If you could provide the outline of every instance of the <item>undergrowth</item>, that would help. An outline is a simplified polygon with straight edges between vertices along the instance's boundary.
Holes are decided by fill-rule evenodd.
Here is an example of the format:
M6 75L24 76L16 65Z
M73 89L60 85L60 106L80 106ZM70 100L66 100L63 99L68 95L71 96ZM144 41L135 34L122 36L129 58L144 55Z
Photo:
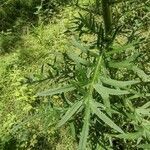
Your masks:
M42 99L35 96L37 90L46 88L45 84L51 84L52 80L50 77L49 68L45 68L54 61L54 54L56 54L60 51L64 51L68 42L67 37L64 33L70 25L69 26L69 22L72 17L73 13L69 13L72 8L67 7L63 12L63 14L58 14L53 20L51 24L45 25L36 26L31 29L27 26L24 30L26 30L17 45L15 43L15 46L10 54L1 55L0 64L1 62L0 71L0 89L1 93L0 98L1 98L0 105L0 113L1 117L0 124L1 127L0 132L0 143L1 149L10 150L11 148L16 149L55 149L66 149L70 148L74 146L74 141L70 135L69 137L70 131L69 129L62 129L59 134L55 129L54 125L60 116L60 110L53 111L51 102L49 104L49 98ZM61 101L57 98L53 97L56 105L61 105ZM61 58L59 58L58 66L61 62ZM45 82L39 85L41 81L45 81ZM65 137L66 133L69 136ZM14 145L14 148L11 146Z
M124 149L128 150L133 149L149 149L150 125L149 119L150 113L150 105L149 101L150 93L150 75L149 52L148 48L149 44L149 34L148 19L149 1L124 2L112 3L113 9L113 18L114 22L111 35L106 36L102 15L101 3L99 0L87 1L79 1L70 7L64 5L63 9L59 9L60 13L54 13L54 11L48 11L46 6L39 1L37 7L33 7L33 1L29 3L21 4L23 1L16 0L15 6L18 1L23 7L23 14L35 12L35 16L37 20L36 24L31 24L25 23L27 18L20 16L19 18L24 20L16 20L15 25L11 30L7 30L14 20L7 20L6 16L1 24L8 23L5 31L1 32L0 49L3 55L0 56L0 100L0 149L5 150L25 149L26 150L35 150L39 149L43 150L66 150L87 149L91 150L100 149L117 150ZM46 14L54 17L47 20ZM15 10L14 4L10 6ZM18 34L20 30L19 25L21 28L21 34ZM27 11L31 5L31 11Z

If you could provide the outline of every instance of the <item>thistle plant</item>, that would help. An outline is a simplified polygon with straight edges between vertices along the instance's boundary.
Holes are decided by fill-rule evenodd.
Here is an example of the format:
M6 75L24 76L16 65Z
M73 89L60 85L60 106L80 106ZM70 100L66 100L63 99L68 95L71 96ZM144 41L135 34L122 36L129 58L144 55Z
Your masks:
M71 51L70 49L63 53L64 61L63 68L55 69L58 71L57 75L61 77L61 83L63 80L63 86L38 93L37 96L48 96L59 95L66 105L62 109L62 119L58 122L57 127L58 128L69 122L70 122L72 128L75 130L77 141L79 140L78 150L93 149L130 149L134 146L137 148L146 148L149 146L150 136L150 124L149 120L150 110L150 102L147 100L150 95L148 92L149 87L147 86L150 81L150 77L142 70L138 67L135 63L140 56L140 52L126 56L124 55L127 49L132 48L136 48L140 41L135 41L129 42L121 46L114 46L114 40L119 32L118 28L113 29L112 20L111 4L107 1L102 0L103 16L104 20L104 24L97 24L91 15L89 20L84 19L82 15L80 15L80 22L82 19L84 26L88 22L90 26L89 30L94 31L97 37L94 49L89 46L87 46L77 38L73 38L71 41L72 46L75 50ZM123 55L119 60L115 57L119 55ZM140 105L136 105L137 101L141 101ZM146 90L141 91L139 87ZM52 64L52 68L56 68Z

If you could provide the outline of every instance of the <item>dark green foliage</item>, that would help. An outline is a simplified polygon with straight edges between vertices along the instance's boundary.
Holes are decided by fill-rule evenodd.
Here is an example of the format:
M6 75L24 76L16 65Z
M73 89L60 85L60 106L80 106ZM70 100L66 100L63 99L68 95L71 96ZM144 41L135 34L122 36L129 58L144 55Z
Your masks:
M95 134L100 135L97 143L92 143L90 147L94 146L94 144L96 148L98 145L110 148L111 143L109 143L109 139L106 135L108 134L111 138L112 146L117 148L117 147L121 147L125 148L126 142L121 141L119 144L118 146L114 143L120 141L118 138L125 139L125 137L129 140L130 136L129 132L134 135L135 133L135 139L139 140L138 139L140 133L140 137L144 136L144 132L149 135L149 131L146 129L148 126L144 124L137 125L143 118L143 123L149 121L138 114L136 114L139 109L142 111L141 114L148 116L149 112L149 107L147 111L145 108L141 110L135 103L132 99L138 100L144 96L146 100L145 102L148 102L149 94L147 90L145 96L143 92L136 90L139 86L145 88L141 85L144 84L147 86L147 84L150 80L149 76L147 75L140 69L133 64L137 56L133 56L124 58L121 62L116 61L112 56L117 54L117 48L109 47L107 50L111 49L111 53L106 51L105 52L103 47L101 50L102 53L94 55L90 52L91 50L86 47L82 46L82 44L74 39L72 42L76 46L81 49L79 55L74 55L75 52L71 52L74 57L70 57L67 52L68 57L64 57L65 61L65 68L70 68L70 72L72 69L72 77L66 75L66 79L69 78L71 79L66 81L69 85L63 87L58 89L53 89L37 94L40 96L50 96L54 94L61 94L63 91L66 95L66 92L75 91L71 93L75 96L76 101L68 100L71 101L71 106L68 106L68 110L58 124L58 126L63 125L68 119L69 121L72 116L72 120L76 114L84 114L84 123L80 139L79 148L85 150L86 142L91 140L87 136L92 132L90 127L95 126L95 122L97 125L97 129ZM109 78L114 67L118 70L124 68L133 72L138 75L137 79L131 80L135 77L133 73L132 77L129 71L130 77L123 76L121 80L117 76L117 71L114 79ZM145 145L150 140L146 135ZM128 145L129 149L135 144L132 140L131 145ZM127 128L126 126L130 125L130 122L132 122L132 128ZM131 46L133 44L122 46L122 49L127 50L123 47ZM80 79L82 75L85 79L86 77L86 81ZM115 130L120 133L122 134L117 134ZM101 130L100 126L105 129ZM107 59L103 56L107 55ZM139 132L138 136L135 132ZM62 97L64 100L65 102L65 97ZM124 123L128 125L124 126ZM113 140L114 136L116 139ZM77 128L80 126L78 124ZM121 125L122 129L119 127ZM143 130L141 133L141 129ZM99 143L103 143L99 145ZM82 63L87 62L89 63ZM61 70L58 71L61 72ZM104 139L101 138L104 137Z
M53 89L37 94L40 96L50 96L64 93L64 95L73 95L74 99L68 99L69 103L66 112L58 124L59 127L68 121L76 123L77 118L80 124L75 125L75 131L80 130L80 138L79 136L79 132L76 133L79 140L79 150L85 150L86 148L93 149L99 149L103 147L105 149L132 149L133 147L138 148L139 145L147 145L149 142L149 123L149 104L148 100L150 95L148 83L150 82L150 77L138 66L139 62L135 62L140 58L140 45L144 40L136 35L133 28L128 27L131 33L132 31L132 36L128 37L126 41L119 48L116 46L118 37L121 33L126 31L126 21L124 21L121 28L114 22L110 28L111 32L108 37L107 31L104 32L105 24L103 25L97 21L98 17L88 13L88 15L83 15L79 14L79 17L76 17L76 22L77 26L76 31L80 31L80 38L82 39L81 35L88 34L94 34L96 38L92 45L84 46L85 44L75 38L72 42L74 46L73 48L78 49L78 53L74 49L71 53L70 49L64 54L64 68L68 68L70 70L70 74L64 76L64 85L60 88ZM136 103L142 99L142 104ZM89 136L93 133L98 136ZM122 17L126 17L126 15L122 13ZM63 95L63 100L66 101L66 99ZM127 52L128 48L132 51ZM130 7L127 1L126 5ZM58 72L62 72L61 68ZM91 128L94 127L94 132ZM142 27L146 25L143 23ZM140 89L146 89L143 91ZM95 140L91 139L95 138Z
M8 31L6 32L1 32L0 35L0 54L11 52L16 43L19 39L19 35L17 35L11 32L12 31Z
M74 1L70 0L66 0L68 1L60 0L13 0L8 0L6 1L1 1L0 4L0 31L2 31L2 33L0 33L0 53L9 52L15 44L20 38L21 34L23 34L24 30L25 27L26 29L26 26L35 26L39 24L44 24L49 23L53 16L61 10L62 6L66 5ZM11 34L10 32L11 30Z
M20 19L21 19L22 25L27 22L34 24L38 21L39 17L38 15L42 15L43 16L43 21L46 17L47 20L45 21L49 21L54 12L58 12L60 8L59 6L64 5L65 5L71 2L71 0L64 1L64 0L26 0L8 0L6 1L1 1L0 6L0 21L1 19L0 26L0 31L4 30L5 31L8 29L13 28L16 26L16 22ZM45 16L45 18L44 17Z
M19 14L14 23L13 32L20 28L25 20L29 20L34 16L33 21L38 27L33 29L32 34L27 36L28 40L24 40L21 44L21 51L18 58L19 60L7 65L8 74L3 74L0 88L2 101L0 104L2 115L0 113L2 127L0 130L0 149L35 149L54 150L66 149L70 150L77 149L74 143L67 140L64 147L59 144L63 141L61 140L71 136L78 145L78 150L101 150L105 149L112 150L149 149L150 137L150 104L149 100L150 94L149 50L148 49L149 41L147 33L147 19L148 1L114 1L110 3L113 9L113 23L108 36L102 17L101 0L96 0L88 2L84 1L87 5L83 5L78 1L78 7L81 11L74 21L76 33L72 30L65 35L66 27L61 31L57 28L50 26L46 26L46 30L42 31L48 17L54 15L57 11L60 5L67 5L69 1L42 1L36 1L36 5L32 1L20 1L16 0L13 7L24 6L17 11ZM7 30L7 34L2 31L1 51L10 50L14 46L15 36ZM75 37L69 40L71 34L79 34L79 38ZM142 18L145 22L141 21L138 15L142 9ZM24 71L29 65L33 66L25 74ZM55 30L53 37L48 35ZM17 18L24 20L16 23ZM60 26L64 26L59 17ZM54 51L57 49L63 49L63 51ZM63 39L67 41L62 44ZM143 2L145 3L146 9L144 7ZM18 12L22 9L22 13ZM14 57L16 61L16 55Z

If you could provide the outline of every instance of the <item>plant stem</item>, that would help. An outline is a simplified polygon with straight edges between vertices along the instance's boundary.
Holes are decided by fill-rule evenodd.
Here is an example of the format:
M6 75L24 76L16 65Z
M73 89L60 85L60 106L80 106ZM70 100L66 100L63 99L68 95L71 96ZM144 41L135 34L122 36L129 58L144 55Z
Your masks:
M103 16L104 21L105 31L106 37L110 34L112 27L112 11L111 6L109 2L109 0L102 0L102 4Z
M93 75L92 81L90 85L89 86L89 95L92 95L94 87L93 89L93 86L95 83L97 79L99 73L102 60L102 54L98 59L97 63L94 74Z

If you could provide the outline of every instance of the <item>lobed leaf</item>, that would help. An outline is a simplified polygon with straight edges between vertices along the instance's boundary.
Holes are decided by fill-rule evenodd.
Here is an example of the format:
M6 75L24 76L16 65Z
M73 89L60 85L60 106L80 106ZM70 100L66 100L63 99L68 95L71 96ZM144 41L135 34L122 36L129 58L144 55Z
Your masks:
M150 144L143 144L139 145L136 147L141 148L145 150L149 150L150 148Z
M109 62L109 66L113 68L126 68L130 70L132 70L133 65L133 61L137 60L136 59L140 54L139 53L135 53L135 54L131 56L125 60L121 61L122 62L118 61L120 62L111 61Z
M70 85L67 85L59 88L55 88L41 92L36 95L39 96L50 96L56 94L60 94L64 92L67 92L72 91L76 89L74 86Z
M105 87L104 86L99 84L95 84L94 87L97 92L101 95L105 95L106 97L109 93L109 95L120 95L129 94L131 93L125 90L115 89L113 89Z
M119 88L129 86L136 84L141 82L139 81L132 80L130 81L120 81L109 78L102 77L100 78L103 83L116 87L121 87Z
M84 59L80 57L74 52L67 52L68 57L73 60L76 64L80 64L79 63L84 65L88 65L89 63Z
M79 49L84 53L90 54L92 56L98 56L98 53L92 51L87 47L83 46L80 42L81 41L76 40L78 39L73 38L72 41L71 41L74 46Z
M139 107L139 108L136 109L136 111L138 114L147 115L145 116L150 116L150 109L146 108L148 109L144 108Z
M86 108L85 113L84 123L83 126L80 138L79 146L79 150L85 150L86 149L86 145L89 132L90 117L90 109L89 104Z
M129 133L125 133L117 135L115 135L115 137L123 139L133 140L134 139L138 139L138 138L143 136L143 132L141 131L139 132Z
M150 76L146 74L145 73L145 72L136 66L133 66L132 69L144 82L150 82Z
M59 122L57 126L58 128L67 122L77 111L82 105L83 103L83 101L79 101L75 103L68 109L68 111L66 113Z
M115 46L111 47L114 49L112 51L106 52L106 55L109 55L123 52L130 48L134 48L134 45L139 42L131 42L133 43L129 43L129 44L118 47L119 46Z
M142 108L146 108L150 107L150 101L146 103L142 106L140 107Z
M118 126L108 117L101 111L98 109L96 103L92 102L90 103L91 109L93 112L94 113L100 118L98 119L100 119L105 123L115 130L121 133L124 133L124 131Z

